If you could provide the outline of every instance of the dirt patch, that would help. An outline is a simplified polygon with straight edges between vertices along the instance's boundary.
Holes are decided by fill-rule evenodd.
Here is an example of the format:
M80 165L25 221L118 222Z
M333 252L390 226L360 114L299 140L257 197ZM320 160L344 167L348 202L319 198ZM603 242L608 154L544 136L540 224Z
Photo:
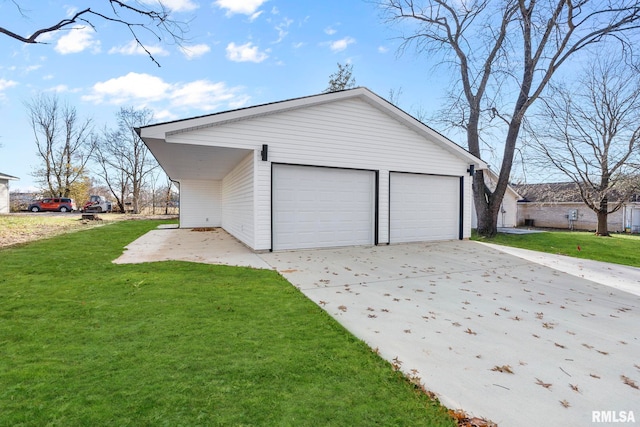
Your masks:
M118 221L129 220L156 219L175 219L177 216L155 215L144 215L122 214L104 213L99 215L101 221L89 220L82 220L82 213L13 213L0 215L0 247L8 247L58 235L66 233L95 227Z

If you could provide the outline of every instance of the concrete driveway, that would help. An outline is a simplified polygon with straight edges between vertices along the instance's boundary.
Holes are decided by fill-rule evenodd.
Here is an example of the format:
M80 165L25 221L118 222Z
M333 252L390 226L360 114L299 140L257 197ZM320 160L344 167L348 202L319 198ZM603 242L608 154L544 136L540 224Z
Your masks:
M447 242L254 254L242 247L246 257L258 257L281 274L387 360L398 365L408 376L416 377L450 409L461 408L475 416L484 417L504 426L584 426L604 417L599 411L607 411L607 417L620 417L631 412L640 424L640 277L638 269L627 269L600 263L593 264L563 257L545 256L546 261L564 258L572 275L541 264L544 260L526 260L526 253L509 254L490 246L468 241ZM201 244L194 253L202 261L207 252L216 252L215 239L210 239L211 246ZM589 280L592 273L595 279L605 283L611 278L613 286ZM176 254L182 250L173 246Z

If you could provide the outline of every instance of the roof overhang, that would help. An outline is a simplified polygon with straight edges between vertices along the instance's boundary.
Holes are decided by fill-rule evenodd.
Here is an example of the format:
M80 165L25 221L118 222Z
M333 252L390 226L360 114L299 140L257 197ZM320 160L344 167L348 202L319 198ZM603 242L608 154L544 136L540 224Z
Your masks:
M222 180L251 150L210 146L166 143L164 139L150 138L143 138L147 146L162 166L171 180Z
M0 174L0 179L13 180L20 180L18 179L20 178L9 175L1 173Z

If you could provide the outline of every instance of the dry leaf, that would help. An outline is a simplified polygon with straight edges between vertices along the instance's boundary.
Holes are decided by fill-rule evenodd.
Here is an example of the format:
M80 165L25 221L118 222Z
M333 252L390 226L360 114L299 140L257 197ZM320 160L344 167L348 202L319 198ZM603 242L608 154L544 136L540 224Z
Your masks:
M634 380L623 375L621 375L621 379L623 380L624 384L628 385L633 388L636 389L640 389L640 388Z
M563 407L567 408L571 407L570 406L569 402L565 400L561 400L560 402Z
M514 374L514 373L510 365L508 365L496 366L490 370L505 373L507 373Z
M546 383L541 380L536 378L536 384L541 386L547 389L550 389L552 385L551 383Z

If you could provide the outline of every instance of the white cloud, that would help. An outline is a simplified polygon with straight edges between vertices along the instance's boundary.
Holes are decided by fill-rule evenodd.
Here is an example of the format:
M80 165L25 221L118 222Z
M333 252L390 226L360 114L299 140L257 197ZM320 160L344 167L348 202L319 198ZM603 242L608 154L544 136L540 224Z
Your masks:
M0 79L0 91L3 91L11 87L18 85L18 82L10 80L2 79Z
M280 43L288 34L288 29L289 27L294 21L288 18L284 18L284 19L281 23L276 26L275 25L275 29L278 31L278 38L275 43Z
M384 46L379 46L378 49L377 49L379 53L383 53L383 54L388 52L389 50L390 49Z
M68 85L60 84L47 89L46 91L59 93L63 93L68 91L69 89Z
M119 105L125 103L135 100L157 101L167 97L166 93L171 91L171 85L165 82L158 77L147 74L143 74L131 72L126 75L101 82L96 83L93 87L91 93L82 97L83 100L93 102L97 104L106 103Z
M61 54L65 54L78 53L90 49L95 53L100 51L100 41L94 39L95 32L89 25L84 27L79 27L69 30L69 32L59 38L54 49Z
M351 44L355 43L357 41L356 40L350 37L345 37L345 38L331 42L329 43L330 49L334 52L338 52L343 51Z
M263 11L260 11L256 12L249 17L249 22L254 22L258 17L262 15Z
M227 16L230 16L234 14L244 14L249 16L254 15L260 6L268 0L217 0L213 3L220 8L227 10Z
M331 27L326 27L324 31L326 35L333 35L338 31Z
M64 93L68 92L75 93L79 92L79 89L73 89L75 90L70 89L68 85L63 84L59 84L59 85L54 86L47 89L45 90L48 92Z
M250 100L249 96L241 93L242 87L229 87L223 82L213 82L206 80L199 80L191 82L170 84L153 75L130 72L124 76L97 83L92 88L91 93L82 97L84 101L92 102L98 104L104 103L118 105L129 104L153 109L155 118L162 120L168 120L176 117L176 110L183 116L185 111L197 110L209 112L221 107L232 108L238 108L244 106Z
M198 45L185 46L181 46L180 49L184 55L188 60L194 59L202 56L207 53L211 50L209 46L205 44L196 44Z
M223 103L229 103L234 99L235 93L229 90L223 82L214 83L207 80L198 80L174 88L171 94L172 105L178 107L189 107L196 106L200 109L206 111L211 111L216 109Z
M111 54L134 55L149 55L135 40L131 40L130 42L124 45L111 48L108 53ZM158 46L144 45L151 55L160 56L165 56L169 55L169 52L165 50L162 46Z
M195 3L191 0L160 0L160 2L168 9L175 12L186 12L194 10L199 7L197 3ZM142 0L142 2L148 5L152 5L157 6L158 0Z
M264 52L260 52L258 47L253 45L251 42L248 42L243 45L237 45L232 42L228 44L226 50L228 59L235 62L254 62L259 63L263 61L268 58L268 50Z

